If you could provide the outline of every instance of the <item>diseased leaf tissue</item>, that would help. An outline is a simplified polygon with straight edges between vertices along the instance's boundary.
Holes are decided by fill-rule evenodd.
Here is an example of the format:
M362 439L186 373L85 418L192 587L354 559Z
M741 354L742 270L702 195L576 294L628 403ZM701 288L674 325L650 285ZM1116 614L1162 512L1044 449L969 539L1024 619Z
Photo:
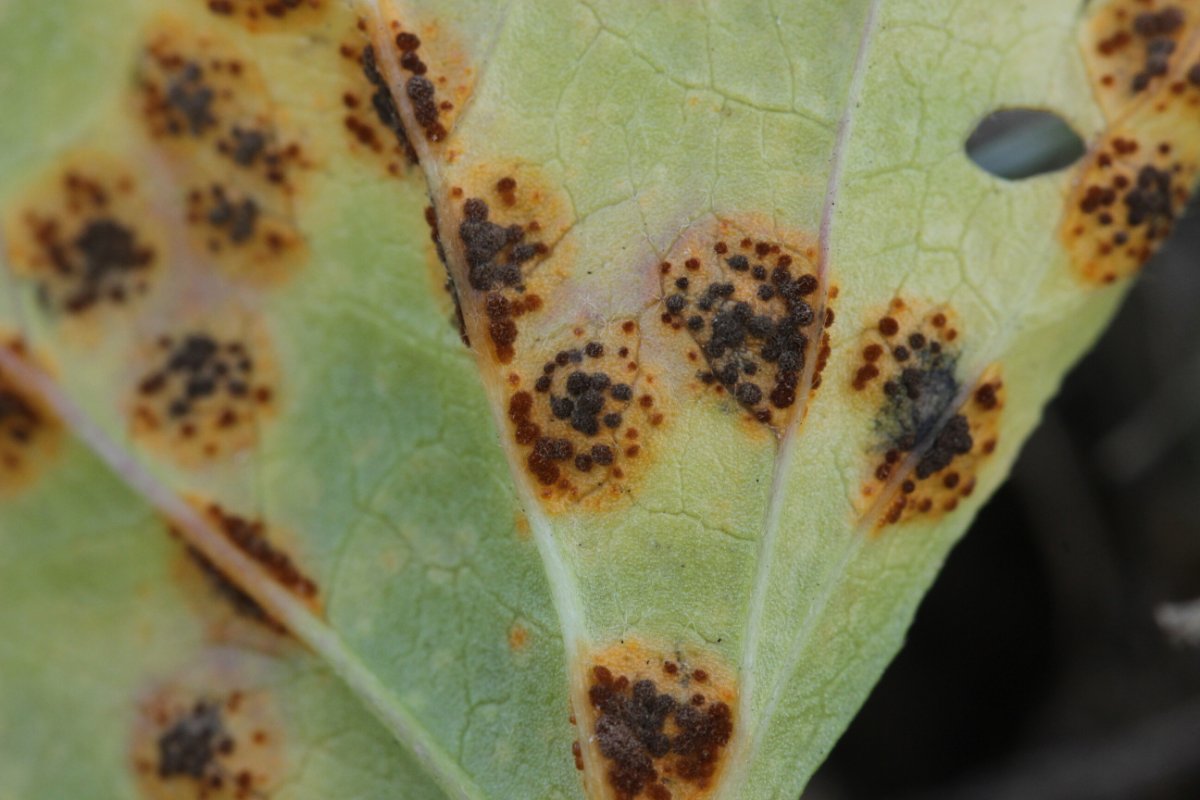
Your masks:
M1200 5L1193 0L917 0L534 3L523 0L13 0L0 5L0 250L0 796L18 798L744 798L797 796L898 647L918 600L978 504L996 487L1065 368L1086 348L1188 199L1200 162ZM1036 108L1062 116L1090 146L1077 165L1012 183L974 166L963 143L990 112Z

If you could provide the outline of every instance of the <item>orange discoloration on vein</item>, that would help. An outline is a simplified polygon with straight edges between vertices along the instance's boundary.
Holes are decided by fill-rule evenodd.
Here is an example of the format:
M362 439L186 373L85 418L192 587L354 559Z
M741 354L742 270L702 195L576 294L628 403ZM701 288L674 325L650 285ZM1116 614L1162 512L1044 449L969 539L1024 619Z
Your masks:
M193 245L233 278L258 283L275 283L289 276L306 258L305 240L295 224L295 204L300 200L304 173L316 165L300 140L289 134L262 75L250 57L236 49L216 32L194 32L193 27L175 18L161 17L147 30L145 50L139 66L134 107L152 141L167 157L178 183Z
M0 369L0 499L29 487L53 461L61 446L62 426L51 410L37 397L25 390ZM26 360L32 358L20 340L9 339L0 346L14 356Z
M629 638L603 649L581 655L577 670L575 722L581 734L574 756L578 766L583 766L590 797L618 800L700 800L711 796L726 763L727 747L735 732L738 686L732 671L708 654L697 650L659 648Z
M387 82L379 69L377 52L365 32L356 25L350 27L338 46L339 66L345 77L343 89L339 101L343 111L342 126L346 133L351 151L371 158L382 165L388 175L399 178L406 174L409 165L416 163L417 157L401 120L399 111Z
M797 408L803 407L806 394L819 386L819 371L828 356L828 335L822 332L827 318L832 324L833 313L823 315L821 299L825 293L818 276L816 240L800 232L775 230L766 220L748 217L697 226L682 238L658 267L662 285L661 324L678 333L681 355L694 365L693 387L726 397L743 410L747 418L781 433L787 429ZM815 362L813 387L803 385L811 362Z
M56 317L71 319L74 327L82 330L81 341L97 340L92 319L103 314L106 318L118 309L136 306L156 281L164 267L164 233L150 211L138 177L130 163L103 151L81 150L62 154L51 169L22 194L7 212L4 227L8 261L17 275L35 282L41 306Z
M387 48L379 47L378 56L392 58L405 76L403 90L412 107L417 128L409 132L413 136L421 136L431 145L438 146L450 139L458 115L467 102L473 90L476 76L474 67L460 41L434 14L424 19L401 12L399 4L384 2L387 23L376 39L389 42Z
M950 307L917 307L897 297L862 334L858 347L858 365L851 376L851 397L874 419L874 433L857 510L859 515L880 512L876 528L919 516L936 518L957 508L960 501L973 493L978 469L991 455L997 445L1000 414L1004 404L998 365L989 368L964 400L960 362L962 326Z
M235 649L213 649L200 665L150 690L139 700L128 752L139 796L151 800L253 800L270 796L287 778L283 726L273 689L257 687L262 677L253 675L253 662Z
M216 531L262 568L264 575L288 591L311 611L320 614L320 589L315 581L302 570L293 551L298 547L294 537L261 519L242 515L215 502L191 496L187 502L197 509ZM255 602L246 596L246 602ZM241 611L252 611L248 607Z
M282 652L286 642L287 629L275 619L252 597L224 572L194 546L187 543L182 533L168 521L164 524L170 537L180 542L177 557L173 558L170 566L173 581L206 626L206 637L214 642L225 642L265 652Z
M1094 88L1112 123L1081 168L1077 184L1069 199L1061 233L1079 277L1089 284L1108 284L1134 274L1166 239L1195 186L1200 170L1200 3L1115 2L1102 7L1089 26L1082 45L1087 58Z

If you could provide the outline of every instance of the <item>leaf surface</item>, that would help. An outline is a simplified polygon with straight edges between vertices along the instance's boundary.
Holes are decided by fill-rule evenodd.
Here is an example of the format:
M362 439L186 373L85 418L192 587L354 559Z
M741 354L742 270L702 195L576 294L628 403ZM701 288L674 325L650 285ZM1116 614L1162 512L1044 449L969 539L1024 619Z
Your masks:
M1196 176L1200 7L1132 4L921 2L500 3L471 0L281 3L122 2L102 11L83 3L4 5L2 75L54 75L0 83L0 109L19 109L21 124L0 129L0 176L8 269L0 320L21 345L0 352L4 378L47 421L58 418L67 455L37 449L12 490L1 541L24 542L60 478L83 457L76 436L133 492L96 480L117 505L157 510L208 564L312 652L273 660L262 674L337 675L343 683L275 701L341 709L354 694L400 744L377 786L418 798L434 783L449 797L794 797L828 751L901 642L917 602L976 507L999 483L1065 369L1091 342L1185 200ZM1011 183L976 168L963 144L986 114L1007 107L1048 108L1067 120L1091 147L1075 168ZM134 523L81 528L93 515L81 507L57 524L63 536L128 541L155 592L166 593L160 551L178 546ZM12 621L59 612L28 585ZM121 581L97 589L115 605L102 630L127 627ZM287 786L312 794L319 779L286 761ZM125 674L129 682L156 671L157 643ZM27 662L48 648L14 633L9 646ZM198 625L188 647L209 647ZM379 729L356 723L380 749ZM330 775L345 757L328 749Z

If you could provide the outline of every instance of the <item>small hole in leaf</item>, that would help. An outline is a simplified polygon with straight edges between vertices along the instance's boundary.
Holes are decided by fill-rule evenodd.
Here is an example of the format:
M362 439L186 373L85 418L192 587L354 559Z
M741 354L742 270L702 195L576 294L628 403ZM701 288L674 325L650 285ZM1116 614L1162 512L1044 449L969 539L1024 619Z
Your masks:
M1050 111L1025 108L1012 108L995 111L984 118L967 139L966 150L968 157L979 167L990 174L1006 180L1020 180L1064 169L1078 161L1085 153L1084 142L1062 117Z

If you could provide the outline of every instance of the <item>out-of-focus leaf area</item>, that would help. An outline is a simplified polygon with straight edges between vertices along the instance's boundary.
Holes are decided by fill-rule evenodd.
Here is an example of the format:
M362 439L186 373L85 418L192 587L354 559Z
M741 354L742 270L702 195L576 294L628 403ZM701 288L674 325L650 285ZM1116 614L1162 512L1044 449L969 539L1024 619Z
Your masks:
M927 800L1189 799L1200 795L1200 445L1200 211L1195 202L1168 246L1151 264L1099 345L1071 372L1006 484L982 511L968 536L957 547L919 612L905 647L812 784L804 800L899 798Z

